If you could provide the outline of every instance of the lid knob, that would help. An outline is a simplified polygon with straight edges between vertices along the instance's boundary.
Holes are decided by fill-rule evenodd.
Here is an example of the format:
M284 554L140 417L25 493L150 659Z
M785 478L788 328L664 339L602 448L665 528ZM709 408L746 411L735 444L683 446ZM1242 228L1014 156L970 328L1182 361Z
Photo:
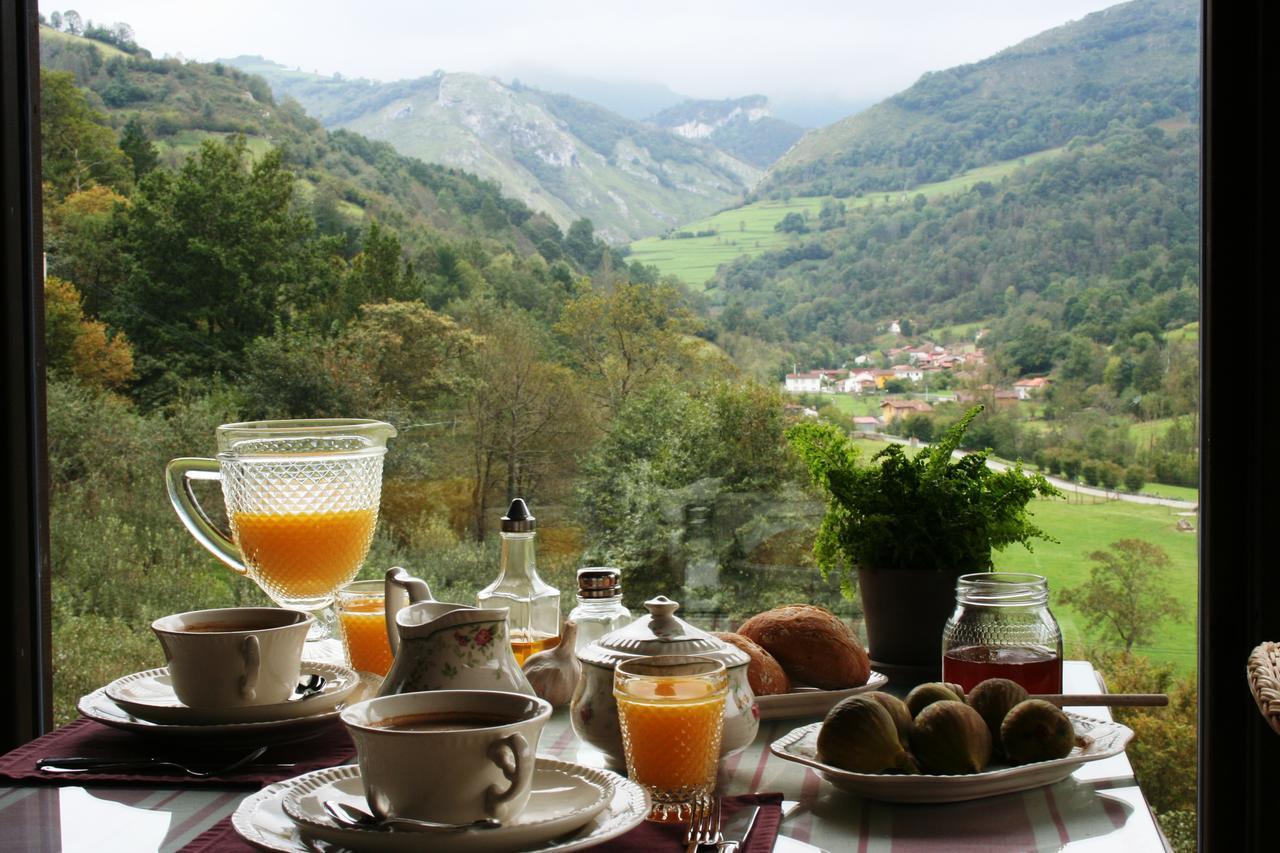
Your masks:
M683 634L682 627L674 615L676 610L680 607L679 603L664 596L660 595L655 598L645 601L644 605L651 615L650 627L656 637L661 639Z

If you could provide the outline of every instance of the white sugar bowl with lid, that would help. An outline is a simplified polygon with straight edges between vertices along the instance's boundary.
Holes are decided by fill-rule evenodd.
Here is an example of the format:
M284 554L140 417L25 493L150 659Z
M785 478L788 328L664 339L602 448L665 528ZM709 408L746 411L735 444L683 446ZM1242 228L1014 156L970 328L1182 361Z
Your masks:
M726 700L721 757L740 751L754 740L759 726L758 713L747 676L749 658L746 653L693 626L674 615L680 604L663 596L644 602L648 613L639 619L606 635L580 650L577 656L583 667L571 704L571 722L574 730L583 741L601 750L614 767L625 767L624 750L613 689L614 668L620 663L631 659L661 655L698 655L723 662L729 678L729 694Z

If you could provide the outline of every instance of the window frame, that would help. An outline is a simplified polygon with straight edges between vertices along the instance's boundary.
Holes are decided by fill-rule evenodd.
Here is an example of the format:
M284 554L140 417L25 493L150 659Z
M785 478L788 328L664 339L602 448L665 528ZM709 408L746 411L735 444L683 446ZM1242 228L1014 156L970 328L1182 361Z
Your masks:
M1263 722L1246 687L1245 660L1257 642L1280 639L1280 574L1268 563L1274 483L1280 482L1280 458L1271 449L1267 428L1279 424L1274 398L1254 376L1269 365L1268 290L1275 280L1277 236L1277 138L1264 122L1267 95L1280 89L1272 43L1280 33L1276 7L1262 0L1202 1L1201 470L1199 641L1199 849L1270 849L1269 810L1280 791L1280 739ZM4 278L4 418L9 510L4 527L8 566L4 606L13 666L0 668L7 694L3 748L12 748L51 726L47 453L45 423L38 90L38 12L35 0L0 0L0 187L4 216L0 255Z

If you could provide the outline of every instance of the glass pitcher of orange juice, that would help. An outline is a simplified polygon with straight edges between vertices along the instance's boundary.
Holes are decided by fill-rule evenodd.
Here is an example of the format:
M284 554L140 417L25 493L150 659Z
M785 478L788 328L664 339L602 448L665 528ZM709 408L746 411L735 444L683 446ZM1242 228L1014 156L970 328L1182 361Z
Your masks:
M196 539L233 570L249 576L279 605L309 611L320 611L331 605L336 589L354 579L368 553L378 516L386 441L397 433L389 423L364 419L315 419L248 422L223 425L216 429L217 458L176 458L166 468L167 492L180 519ZM220 480L231 534L227 536L212 522L195 497L191 483L198 480ZM312 642L328 638L327 619L317 619L318 633L308 638Z

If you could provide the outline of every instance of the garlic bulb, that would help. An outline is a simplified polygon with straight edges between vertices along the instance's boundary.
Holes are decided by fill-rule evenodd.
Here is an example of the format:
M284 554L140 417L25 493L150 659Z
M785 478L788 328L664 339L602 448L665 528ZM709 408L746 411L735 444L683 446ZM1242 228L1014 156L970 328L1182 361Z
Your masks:
M581 665L575 655L575 645L577 626L574 621L565 621L562 631L559 644L553 648L531 655L524 663L522 669L535 693L554 707L560 707L570 702L581 671Z

